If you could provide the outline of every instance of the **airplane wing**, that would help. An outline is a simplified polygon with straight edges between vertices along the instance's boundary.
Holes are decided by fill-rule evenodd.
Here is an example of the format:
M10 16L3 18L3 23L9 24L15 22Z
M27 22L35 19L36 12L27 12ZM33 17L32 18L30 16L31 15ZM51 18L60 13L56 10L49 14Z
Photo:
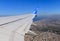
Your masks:
M24 37L25 33L27 33L33 21L32 19L34 18L35 14L24 14L26 15L21 15L13 16L1 17L0 18L0 41L24 41Z

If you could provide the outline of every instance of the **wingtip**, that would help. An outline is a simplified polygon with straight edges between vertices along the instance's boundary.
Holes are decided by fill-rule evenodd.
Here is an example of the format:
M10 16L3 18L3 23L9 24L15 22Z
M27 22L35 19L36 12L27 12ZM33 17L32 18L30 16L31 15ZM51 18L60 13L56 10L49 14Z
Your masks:
M38 8L36 8L35 10L34 8L33 14L37 14L38 10Z

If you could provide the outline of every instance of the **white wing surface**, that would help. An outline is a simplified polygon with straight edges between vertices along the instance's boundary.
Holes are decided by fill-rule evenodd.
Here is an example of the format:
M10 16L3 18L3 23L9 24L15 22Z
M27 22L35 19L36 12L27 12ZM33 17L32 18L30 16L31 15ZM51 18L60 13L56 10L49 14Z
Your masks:
M32 19L34 18L35 14L25 14L27 15L23 15L13 16L1 17L0 18L0 41L24 41L24 36L26 32L28 32L29 29L31 25L33 20Z

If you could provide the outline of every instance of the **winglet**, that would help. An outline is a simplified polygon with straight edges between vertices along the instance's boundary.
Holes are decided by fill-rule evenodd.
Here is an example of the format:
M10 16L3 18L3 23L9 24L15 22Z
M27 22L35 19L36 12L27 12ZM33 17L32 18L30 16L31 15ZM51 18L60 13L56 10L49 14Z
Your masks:
M37 14L38 8L36 8L35 10L34 8L33 14Z

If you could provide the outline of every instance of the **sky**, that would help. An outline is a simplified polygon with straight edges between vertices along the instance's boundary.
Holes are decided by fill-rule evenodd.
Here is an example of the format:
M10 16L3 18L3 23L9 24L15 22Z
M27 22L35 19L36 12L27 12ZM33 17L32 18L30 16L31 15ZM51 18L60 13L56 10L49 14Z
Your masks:
M38 8L38 14L46 15L51 14L60 14L60 1L58 0L0 0L0 16L15 15L26 14L32 13L34 9L34 8Z
M1 16L14 15L26 14L31 13L32 13L34 8L37 8L38 3L37 5L38 1L36 0L0 0L0 16Z
M43 1L40 0L39 3L39 12L44 15L50 15L53 14L51 15L56 14L60 14L60 0L41 0Z

